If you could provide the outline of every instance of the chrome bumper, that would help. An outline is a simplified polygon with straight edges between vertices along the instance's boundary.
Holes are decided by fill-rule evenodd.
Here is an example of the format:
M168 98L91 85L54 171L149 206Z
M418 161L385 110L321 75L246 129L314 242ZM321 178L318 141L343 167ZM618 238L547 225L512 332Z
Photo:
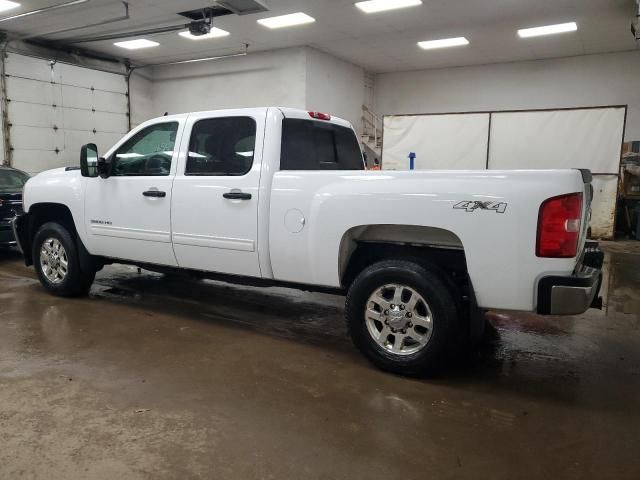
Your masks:
M598 296L602 280L601 265L601 252L595 247L598 253L593 252L593 263L590 258L585 258L582 266L571 276L548 276L541 279L538 285L538 298L537 313L545 315L575 315L583 313L590 308L602 308L602 299ZM594 258L600 258L599 262Z
M17 247L22 254L24 254L23 248L20 241L19 228L21 225L24 214L19 214L14 217L11 221L11 226L16 243Z

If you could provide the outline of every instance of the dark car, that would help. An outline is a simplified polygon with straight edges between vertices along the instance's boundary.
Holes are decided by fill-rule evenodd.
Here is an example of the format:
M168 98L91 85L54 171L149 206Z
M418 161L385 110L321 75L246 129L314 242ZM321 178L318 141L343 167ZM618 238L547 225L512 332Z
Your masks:
M4 166L0 166L0 247L12 246L16 244L11 225L11 221L17 214L22 212L22 194L23 186L29 178L28 174L19 170Z

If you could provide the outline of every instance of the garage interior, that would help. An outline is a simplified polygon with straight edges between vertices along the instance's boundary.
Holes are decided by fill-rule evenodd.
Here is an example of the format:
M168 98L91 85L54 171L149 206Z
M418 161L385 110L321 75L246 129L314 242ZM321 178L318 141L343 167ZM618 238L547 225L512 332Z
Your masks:
M92 142L103 152L142 122L165 114L274 105L330 114L350 121L362 143L368 168L387 170L459 170L589 168L595 189L590 233L605 252L602 289L603 308L568 318L490 310L484 339L439 375L418 379L378 371L359 354L347 337L343 296L273 287L263 288L156 273L130 266L110 265L100 271L88 298L68 299L47 295L17 248L0 249L0 478L218 478L222 479L533 478L640 478L640 133L640 3L636 0L495 1L429 0L380 1L384 8L373 12L351 0L180 0L58 0L0 1L2 133L0 164L35 175L48 169L78 166L81 145ZM273 29L273 19L296 13L298 24ZM558 26L556 34L532 36L523 28Z

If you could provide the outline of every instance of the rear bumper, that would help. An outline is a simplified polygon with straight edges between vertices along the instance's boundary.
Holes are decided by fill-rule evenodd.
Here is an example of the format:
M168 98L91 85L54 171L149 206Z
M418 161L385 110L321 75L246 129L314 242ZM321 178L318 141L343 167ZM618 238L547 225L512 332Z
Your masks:
M601 268L602 264L602 254L597 245L589 242L582 264L571 276L548 276L541 279L538 285L538 300L537 313L545 315L575 315L583 313L590 308L602 308L602 300L599 295L602 278Z

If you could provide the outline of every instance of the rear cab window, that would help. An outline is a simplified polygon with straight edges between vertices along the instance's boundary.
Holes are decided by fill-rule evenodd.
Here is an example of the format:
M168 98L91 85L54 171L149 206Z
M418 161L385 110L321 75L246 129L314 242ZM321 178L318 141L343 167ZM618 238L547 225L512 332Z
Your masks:
M356 135L350 128L323 121L289 118L284 118L282 126L281 170L364 170L364 163L362 153Z

